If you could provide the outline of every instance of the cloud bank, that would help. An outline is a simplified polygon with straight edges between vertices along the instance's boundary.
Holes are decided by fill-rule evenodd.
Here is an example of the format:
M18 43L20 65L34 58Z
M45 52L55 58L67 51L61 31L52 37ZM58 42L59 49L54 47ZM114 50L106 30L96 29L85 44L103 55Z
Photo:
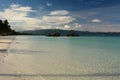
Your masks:
M14 4L10 5L7 9L5 9L2 11L0 11L0 17L1 19L5 19L9 20L9 21L12 26L12 28L16 29L17 30L28 30L41 29L56 28L57 26L66 25L74 21L76 19L70 16L68 16L66 15L70 13L69 12L65 10L52 11L47 14L49 15L46 15L34 17L29 16L30 13L36 13L36 11L31 8L33 7L27 6L22 6L18 4Z
M88 31L86 30L93 31L118 31L120 30L119 23L116 23L119 21L118 14L117 12L115 16L112 16L112 19L110 19L111 14L110 16L107 11L106 14L105 14L99 13L101 12L105 12L104 9L102 9L100 8L99 12L93 12L97 9L88 10L83 12L77 11L59 10L46 11L43 6L39 6L42 7L42 10L35 10L31 7L29 6L25 6L18 4L12 4L7 8L2 9L4 10L0 10L0 19L7 19L10 23L13 29L18 30L28 30L45 29L57 29L74 30L81 30ZM110 13L109 9L111 10L111 6L110 8L106 8L109 12ZM114 21L114 25L112 22L110 21ZM114 9L113 6L112 8ZM40 15L37 15L38 14ZM101 16L98 16L99 15Z

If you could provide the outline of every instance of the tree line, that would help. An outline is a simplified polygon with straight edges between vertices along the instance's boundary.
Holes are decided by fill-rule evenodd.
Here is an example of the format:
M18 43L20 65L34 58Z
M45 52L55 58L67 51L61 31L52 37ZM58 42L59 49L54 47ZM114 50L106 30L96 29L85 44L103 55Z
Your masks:
M11 29L11 25L10 27L8 20L0 20L0 35L9 35L16 34L15 30Z

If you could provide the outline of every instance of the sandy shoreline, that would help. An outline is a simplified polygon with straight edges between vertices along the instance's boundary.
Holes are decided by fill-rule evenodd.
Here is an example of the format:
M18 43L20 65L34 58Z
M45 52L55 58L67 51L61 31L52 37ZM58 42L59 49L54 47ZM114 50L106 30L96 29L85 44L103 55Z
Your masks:
M14 73L15 72L11 65L9 65L9 61L11 62L10 60L10 57L7 52L12 42L13 42L13 40L14 40L15 36L0 36L0 80L12 80L6 76L5 76L5 74L8 74L8 73ZM3 75L4 74L4 75Z
M29 67L24 64L21 63L24 62L24 59L28 59L29 57L30 56L26 56L23 54L24 55L20 54L22 55L16 54L8 54L8 49L9 49L11 44L14 40L15 36L0 36L0 80L43 80L45 79L41 79L41 75L39 79L38 77L37 79L33 77L32 78L27 76L26 75L26 78L24 74L33 75L31 74L35 75L36 74L32 72L29 68Z
M7 50L10 46L10 45L14 39L15 36L0 36L0 50Z

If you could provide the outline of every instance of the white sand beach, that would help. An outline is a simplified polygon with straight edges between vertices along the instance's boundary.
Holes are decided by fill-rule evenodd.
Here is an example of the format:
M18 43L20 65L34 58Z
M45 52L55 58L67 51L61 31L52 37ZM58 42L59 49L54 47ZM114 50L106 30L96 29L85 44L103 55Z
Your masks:
M8 50L11 44L14 39L14 36L0 36L0 80L14 80L12 79L9 77L8 78L9 74L14 73L15 73L15 68L13 68L10 64L12 61L10 61L10 55L8 55ZM13 61L13 62L14 62L15 61Z
M0 36L0 50L5 49L7 49L11 46L10 45L14 38L14 36Z
M23 54L20 55L16 54L8 54L8 50L15 37L16 36L0 36L0 80L43 80L45 79L40 76L36 77L34 77L35 73L31 72L33 71L29 69L29 67L24 64L24 60L30 59L30 56L27 56ZM32 76L33 74L33 77L32 78L28 76Z

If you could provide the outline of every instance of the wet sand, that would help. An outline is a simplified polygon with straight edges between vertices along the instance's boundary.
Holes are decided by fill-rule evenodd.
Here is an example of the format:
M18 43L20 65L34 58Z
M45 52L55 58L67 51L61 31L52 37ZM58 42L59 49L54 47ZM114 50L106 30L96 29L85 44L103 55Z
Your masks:
M8 49L9 49L11 44L13 41L15 37L16 36L0 36L0 80L12 80L4 75L10 73L11 73L15 71L11 65L10 66L9 61L12 62L10 60L10 56L8 54Z

